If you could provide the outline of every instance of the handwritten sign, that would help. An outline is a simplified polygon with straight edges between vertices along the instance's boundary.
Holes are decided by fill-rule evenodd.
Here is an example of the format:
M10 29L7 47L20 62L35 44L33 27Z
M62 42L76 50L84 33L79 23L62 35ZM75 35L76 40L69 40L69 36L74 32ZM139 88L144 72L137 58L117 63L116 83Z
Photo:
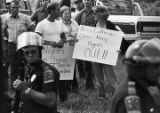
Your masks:
M74 59L78 59L90 61L106 64L112 65L116 65L117 60L118 56L118 51L120 48L121 43L123 35L123 32L111 30L100 28L85 26L81 25L79 28L78 34L77 37L79 41L76 44L74 49L73 56Z
M60 80L73 80L74 69L75 65L75 61L76 60L72 59L73 49L73 47L69 46L71 47L58 48L54 48L48 45L45 45L43 50L42 53L42 59L46 62L52 65L57 68L60 73Z

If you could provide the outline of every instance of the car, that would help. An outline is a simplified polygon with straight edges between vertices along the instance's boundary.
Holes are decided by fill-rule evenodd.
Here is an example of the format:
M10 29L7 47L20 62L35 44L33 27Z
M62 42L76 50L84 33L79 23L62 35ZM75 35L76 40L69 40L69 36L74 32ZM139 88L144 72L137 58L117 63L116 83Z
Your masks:
M118 15L110 15L108 19L114 23L115 25L119 26L124 33L124 36L125 40L132 42L136 40L143 39L149 39L155 37L156 37L160 38L160 17L158 16L128 16L120 15L122 16Z
M115 25L120 27L120 28L124 33L124 39L130 42L135 40L135 36L137 35L137 28L136 30L137 26L137 23L139 16L133 16L125 15L127 16L123 15L110 15L108 19L108 20L112 21Z
M108 11L110 16L109 15L109 20L113 22L115 25L119 27L122 32L124 32L124 36L122 41L121 48L122 51L125 52L129 45L136 40L140 39L144 39L146 37L148 37L145 32L144 34L141 30L140 27L143 27L142 24L140 24L144 19L145 18L146 18L146 22L143 22L144 23L150 23L148 22L152 20L152 18L150 18L144 17L144 13L139 3L135 2L133 1L135 0L96 0L95 3L96 7L98 5L102 5L107 7ZM156 33L150 33L152 32L148 33L152 35L150 38L156 36ZM153 21L156 21L154 17ZM142 36L144 35L144 37Z
M118 15L110 15L108 19L108 20L112 21L115 25L120 27L120 29L124 32L124 36L122 41L121 48L122 52L125 52L129 45L135 41L137 40L146 39L150 39L156 37L160 39L160 16L131 16L127 15L129 16L120 15L122 16Z
M137 31L137 36L134 38L139 39L150 39L154 37L160 38L160 16L140 16L137 22L137 29L136 27Z
M125 51L129 45L133 42L137 40L144 39L150 39L156 37L160 39L160 16L136 16L130 15L132 16L126 15L128 16L124 15L110 15L108 19L108 20L112 21L115 25L120 27L120 28L124 33L124 40L122 42L121 48L123 48L124 53Z
M21 12L30 16L32 14L31 5L30 7L30 2L27 0L19 0L20 2L19 1L20 5L20 12ZM0 6L0 13L1 15L7 12L6 6L4 5L3 4L1 8ZM5 0L5 3L1 3L4 4L7 2Z

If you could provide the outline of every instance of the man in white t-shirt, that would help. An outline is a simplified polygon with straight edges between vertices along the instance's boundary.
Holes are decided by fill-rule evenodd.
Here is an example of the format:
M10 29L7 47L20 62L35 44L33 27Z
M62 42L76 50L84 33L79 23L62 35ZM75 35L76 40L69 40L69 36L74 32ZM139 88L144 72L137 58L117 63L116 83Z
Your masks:
M55 19L59 18L60 14L60 6L59 4L55 2L51 2L47 7L48 17L43 20L37 24L35 31L36 32L40 34L44 39L44 44L46 45L50 45L54 47L63 47L64 44L66 39L64 34L63 29L62 23L61 23Z
M37 24L35 31L37 33L41 35L44 39L44 45L52 45L50 46L55 47L62 48L63 47L65 42L66 42L66 38L64 33L63 30L63 26L61 22L57 20L60 16L60 4L59 4L56 2L53 2L49 3L47 7L48 17L43 20ZM59 83L59 95L61 102L64 102L67 98L67 94L63 89L65 88L63 84L63 80L60 80Z

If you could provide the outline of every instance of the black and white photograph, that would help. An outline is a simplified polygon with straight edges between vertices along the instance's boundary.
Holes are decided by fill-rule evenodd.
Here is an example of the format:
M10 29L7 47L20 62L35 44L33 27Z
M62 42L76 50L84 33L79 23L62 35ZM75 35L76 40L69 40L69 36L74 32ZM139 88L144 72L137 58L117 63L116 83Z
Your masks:
M0 87L0 113L160 113L160 0L0 0Z

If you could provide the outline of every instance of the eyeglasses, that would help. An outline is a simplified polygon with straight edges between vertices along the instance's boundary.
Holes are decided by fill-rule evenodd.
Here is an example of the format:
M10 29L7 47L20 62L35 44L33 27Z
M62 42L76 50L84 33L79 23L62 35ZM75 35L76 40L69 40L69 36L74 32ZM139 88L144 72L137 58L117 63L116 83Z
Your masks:
M38 52L35 50L32 50L28 51L24 51L24 55L28 56L30 54L34 55Z

